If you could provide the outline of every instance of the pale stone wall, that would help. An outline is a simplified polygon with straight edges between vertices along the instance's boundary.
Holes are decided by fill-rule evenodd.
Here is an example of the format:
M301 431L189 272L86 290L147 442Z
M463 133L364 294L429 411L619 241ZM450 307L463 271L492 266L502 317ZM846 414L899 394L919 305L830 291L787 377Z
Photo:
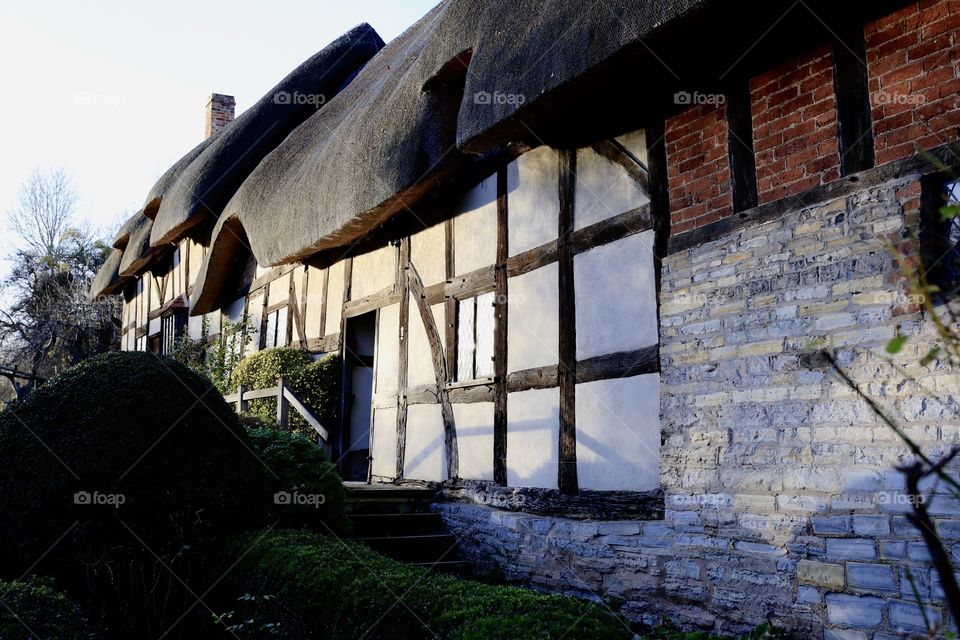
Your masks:
M633 619L654 622L663 614L683 625L738 633L769 617L798 631L798 637L887 640L924 627L907 575L911 575L932 619L940 616L938 582L919 534L907 521L901 478L892 467L910 459L905 447L842 382L808 355L814 341L833 350L841 364L908 426L907 431L931 454L941 453L957 440L960 420L944 403L960 381L942 371L910 367L932 396L896 375L878 354L898 331L911 336L901 360L915 363L932 343L931 329L912 305L885 240L902 238L906 224L916 219L920 181L916 175L897 179L850 196L800 209L777 220L746 227L664 260L661 296L661 485L667 498L663 522L579 522L492 509L485 505L446 503L437 505L468 558L499 566L509 579L601 600ZM939 495L931 506L942 534L960 558L960 503Z

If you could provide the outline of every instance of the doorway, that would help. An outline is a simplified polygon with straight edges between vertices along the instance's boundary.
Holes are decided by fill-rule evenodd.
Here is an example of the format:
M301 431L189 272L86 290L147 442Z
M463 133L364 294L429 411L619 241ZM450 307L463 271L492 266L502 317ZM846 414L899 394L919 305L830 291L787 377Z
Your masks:
M376 311L347 319L344 355L344 378L345 418L340 440L340 471L344 480L366 482L368 478L370 457L370 433L372 413L374 373L373 369L376 338Z

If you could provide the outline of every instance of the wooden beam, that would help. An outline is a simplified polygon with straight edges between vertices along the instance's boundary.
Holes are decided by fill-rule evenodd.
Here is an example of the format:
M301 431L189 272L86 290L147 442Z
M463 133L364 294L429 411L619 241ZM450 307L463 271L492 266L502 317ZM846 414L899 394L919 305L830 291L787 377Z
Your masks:
M507 260L507 272L509 277L519 276L556 262L557 258L557 241L552 241L512 257Z
M522 391L538 389L556 388L559 384L558 365L550 365L510 373L506 379L506 383L507 391L512 393Z
M598 142L592 145L592 149L603 158L620 167L647 192L649 192L648 168L621 144L615 140L610 139Z
M328 300L329 284L329 268L323 268L323 274L320 311L319 334L321 336L326 336L326 320Z
M571 233L571 250L573 255L584 253L594 248L599 247L653 228L653 222L648 203L637 208L617 215Z
M571 251L575 255L656 227L649 203L639 207L571 232ZM505 260L507 272L510 277L519 276L556 262L558 258L558 242L551 241Z
M401 295L393 285L357 300L344 303L343 313L347 318L356 317L377 309L401 302Z
M497 237L495 285L494 366L495 383L493 390L494 413L493 464L494 483L505 486L507 482L507 388L506 379L508 363L507 357L508 285L507 260L509 256L508 235L508 197L507 170L504 166L497 172Z
M727 101L726 114L728 129L728 156L733 206L735 213L755 206L758 202L756 168L753 138L752 111L752 101L748 78L736 79L725 93Z
M303 266L303 276L301 280L301 299L299 312L300 322L298 325L298 332L300 336L300 342L305 343L307 339L306 332L306 323L308 308L308 299L310 267Z
M459 459L456 428L452 406L446 386L450 379L439 331L432 312L426 298L423 283L414 265L411 263L408 271L409 291L419 311L431 351L444 425L445 441L445 451L448 468L448 478L453 479L459 476Z
M409 317L410 313L409 304L410 297L409 293L410 287L407 273L412 267L410 256L410 237L405 237L401 242L397 280L395 284L399 298L399 340L398 369L397 373L399 401L398 405L396 429L396 471L395 478L404 478L406 436L407 430L408 406L407 392L408 381L409 337Z
M866 52L864 28L860 22L836 27L833 44L834 79L839 133L839 147L842 175L845 176L872 168L875 164L874 138L867 69L865 64Z
M446 360L447 372L456 372L457 316L458 310L455 298L447 298L444 302ZM449 219L444 222L445 244L445 277L447 281L453 281L455 273L454 219Z
M433 285L425 288L425 294L428 304L437 304L449 299L464 300L495 290L495 265L490 266L481 268L464 275L449 277L446 282Z
M660 372L659 345L652 345L633 351L613 353L577 361L576 378L578 383L590 382L600 380L629 377Z
M573 495L578 492L576 437L576 332L573 245L572 238L574 226L574 199L576 175L576 150L563 150L558 153L559 161L559 200L560 206L558 230L559 346L559 367L558 376L560 391L558 487L562 493Z

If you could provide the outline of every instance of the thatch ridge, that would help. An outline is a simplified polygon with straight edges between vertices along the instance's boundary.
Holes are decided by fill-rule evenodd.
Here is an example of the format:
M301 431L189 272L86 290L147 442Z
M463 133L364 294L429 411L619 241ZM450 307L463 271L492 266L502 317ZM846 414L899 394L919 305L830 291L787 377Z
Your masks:
M411 206L454 173L477 160L475 153L492 153L514 141L494 134L520 111L556 88L585 73L653 29L703 5L707 0L624 0L591 6L572 0L518 0L508 3L491 0L445 0L381 51L335 99L299 127L259 164L225 207L223 218L239 219L258 263L265 266L300 261L318 252L351 243L394 214ZM219 287L225 284L207 275L204 287ZM498 103L493 96L506 94L523 98ZM212 231L212 246L223 232L222 222ZM212 251L201 270L203 274L218 254ZM489 104L475 98L479 93L492 96ZM457 82L458 63L468 65ZM197 287L198 299L207 300L203 288Z
M323 107L363 65L383 47L383 41L371 26L364 23L354 28L324 48L295 69L256 103L223 129L183 170L160 200L150 241L155 246L177 241L195 226L205 224L212 227L228 200L266 154L275 148L294 128Z

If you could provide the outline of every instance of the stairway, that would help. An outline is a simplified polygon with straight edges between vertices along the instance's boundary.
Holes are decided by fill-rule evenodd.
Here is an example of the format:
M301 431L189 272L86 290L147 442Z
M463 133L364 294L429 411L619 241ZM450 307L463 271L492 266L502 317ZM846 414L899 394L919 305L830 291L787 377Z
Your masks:
M429 505L435 499L436 491L425 488L398 487L393 485L372 485L347 482L346 510L353 526L350 539L363 543L386 556L405 563L438 571L466 575L470 570L470 564L456 559L456 542L453 536L445 531L440 514L429 511Z

